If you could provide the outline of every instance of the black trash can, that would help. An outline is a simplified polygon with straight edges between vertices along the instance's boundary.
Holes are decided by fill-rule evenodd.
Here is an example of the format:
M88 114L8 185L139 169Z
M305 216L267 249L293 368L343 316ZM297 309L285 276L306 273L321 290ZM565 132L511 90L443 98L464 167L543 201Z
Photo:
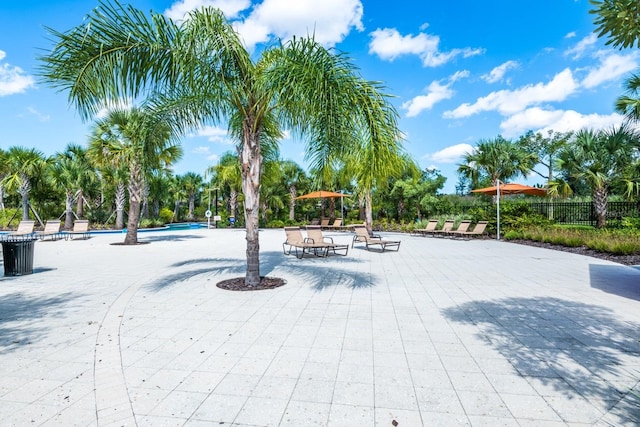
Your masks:
M13 236L9 235L3 237L0 241L2 245L3 254L4 272L4 276L13 276L33 274L34 245L37 238L31 235L27 236Z

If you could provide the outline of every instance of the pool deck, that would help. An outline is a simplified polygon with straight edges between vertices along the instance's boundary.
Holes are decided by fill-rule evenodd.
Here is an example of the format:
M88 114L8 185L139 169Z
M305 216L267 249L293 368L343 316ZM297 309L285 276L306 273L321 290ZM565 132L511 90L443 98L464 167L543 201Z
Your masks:
M19 426L391 426L395 420L398 426L635 426L640 424L640 270L603 260L493 240L466 241L383 233L386 237L403 240L399 252L369 252L358 244L348 255L300 259L282 254L283 230L261 230L261 274L287 279L285 287L255 292L228 292L214 286L221 280L245 275L245 230L195 229L142 233L138 238L151 243L134 247L109 244L124 241L121 234L96 235L87 240L36 242L33 275L0 278L0 425ZM351 233L329 233L337 242L351 243Z

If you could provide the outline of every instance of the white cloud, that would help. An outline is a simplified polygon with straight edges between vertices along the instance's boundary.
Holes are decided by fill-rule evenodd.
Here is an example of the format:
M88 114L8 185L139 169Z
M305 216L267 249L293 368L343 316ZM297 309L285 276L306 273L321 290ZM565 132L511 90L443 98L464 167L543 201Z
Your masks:
M563 101L577 90L578 85L573 76L571 70L567 68L554 76L552 80L547 83L540 83L527 85L515 90L503 90L492 92L486 96L477 99L475 103L471 104L467 103L461 105L455 109L444 113L444 118L461 118L470 116L485 111L497 111L504 115L510 115L524 110L530 106L552 101Z
M508 70L517 68L519 66L518 62L510 60L494 68L487 74L481 76L482 79L489 83L493 83L501 81Z
M210 142L226 144L232 144L231 140L228 136L227 130L219 127L208 126L204 126L198 130L197 134L188 135L191 137L206 137Z
M196 154L207 154L210 152L210 148L207 146L198 146L193 149L192 152Z
M265 0L254 8L249 16L242 22L236 22L234 26L250 49L258 43L267 42L273 36L286 41L293 36L302 36L313 35L316 41L327 46L332 46L342 41L353 28L360 31L364 29L362 22L363 6L360 0Z
M35 86L35 81L33 77L25 74L21 68L2 62L6 56L5 51L0 50L0 97L26 92L24 91Z
M206 158L208 159L206 160L213 162L217 162L220 158L221 157L217 154L212 154Z
M50 115L45 114L41 113L34 108L32 107L27 107L27 111L31 114L38 118L38 120L42 122L46 122L50 120Z
M516 137L530 130L545 133L549 130L560 132L576 131L584 128L601 129L622 123L624 117L616 113L608 115L592 114L582 114L572 110L546 110L538 107L534 107L513 115L503 121L500 125L505 137Z
M172 5L169 9L165 10L164 15L174 20L183 20L189 11L210 6L220 9L228 19L232 19L238 16L240 12L250 7L252 1L248 0L180 0L172 4Z
M424 110L429 110L437 103L443 100L452 98L455 93L451 88L452 84L456 81L462 78L468 77L469 72L465 70L466 71L460 71L450 76L446 84L442 84L441 81L434 81L428 86L426 95L419 95L410 100L403 103L402 108L407 110L406 117L414 117Z
M637 61L638 55L636 52L627 55L623 55L601 51L596 56L601 60L597 68L592 68L582 82L582 86L586 88L593 88L605 82L613 80L638 68L639 65Z
M572 59L578 59L584 55L587 50L597 42L597 35L592 33L584 38L580 41L574 46L566 50L564 53L565 56L572 56Z
M455 163L459 161L462 156L473 151L473 146L465 143L461 143L456 145L450 146L432 154L425 156L428 160L434 161L440 163Z
M446 52L439 51L439 44L440 40L438 36L423 33L419 33L415 36L410 34L403 36L396 29L390 28L377 29L371 33L371 40L369 44L369 53L374 54L384 60L392 61L400 56L407 55L416 55L421 59L425 67L435 67L446 63L459 56L466 57L474 56L484 53L484 49L474 49L470 48L456 49Z
M567 33L565 36L566 39L575 38L577 35L575 31L574 31Z

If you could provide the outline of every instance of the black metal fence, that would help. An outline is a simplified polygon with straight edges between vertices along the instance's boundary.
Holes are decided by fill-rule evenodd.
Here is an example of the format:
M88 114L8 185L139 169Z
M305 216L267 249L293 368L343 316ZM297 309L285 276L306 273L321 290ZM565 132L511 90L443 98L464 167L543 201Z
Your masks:
M538 203L530 203L532 210L558 223L566 224L589 225L594 226L596 222L595 208L592 202L540 202ZM636 202L608 202L607 207L607 220L619 220L625 217L640 217L640 203Z

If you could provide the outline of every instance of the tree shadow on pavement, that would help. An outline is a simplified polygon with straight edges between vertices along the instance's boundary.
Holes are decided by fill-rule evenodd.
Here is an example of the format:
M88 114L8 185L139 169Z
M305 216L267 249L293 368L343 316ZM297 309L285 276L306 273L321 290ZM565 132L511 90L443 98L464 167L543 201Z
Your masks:
M375 276L354 273L354 264L362 261L336 256L332 256L328 258L298 259L294 256L287 256L278 251L266 251L260 253L260 265L261 275L281 277L279 273L283 272L288 276L293 275L303 283L307 284L316 290L320 291L333 286L345 286L351 288L364 288L375 286ZM231 275L244 276L246 272L246 260L235 258L211 258L199 258L178 262L170 265L179 271L158 278L152 281L147 285L156 292L200 275L218 276L222 280ZM337 261L338 267L334 264L328 265L328 260Z
M601 403L600 411L622 423L640 423L640 362L639 324L619 319L613 310L604 307L555 298L509 298L501 300L469 302L456 307L443 310L443 315L452 321L477 326L477 335L502 354L521 376L549 387L570 399L581 396L591 402Z
M68 305L77 295L66 293L53 297L41 297L26 295L22 293L15 292L0 297L0 354L11 352L19 348L33 343L46 334L47 328L47 323L42 321L43 318L62 315L64 306Z
M635 300L640 302L640 272L636 269L627 266L619 265L589 264L590 282L590 286L608 293Z

